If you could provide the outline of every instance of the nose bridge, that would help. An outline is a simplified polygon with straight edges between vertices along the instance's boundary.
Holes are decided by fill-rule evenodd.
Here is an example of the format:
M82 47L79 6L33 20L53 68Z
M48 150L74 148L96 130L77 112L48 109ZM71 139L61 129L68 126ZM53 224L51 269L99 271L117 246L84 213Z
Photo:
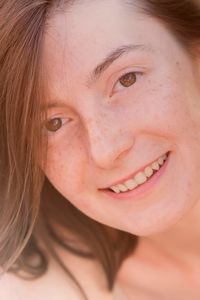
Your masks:
M125 130L125 124L120 124L120 120L118 120L113 111L107 111L98 109L92 113L86 122L86 127L89 147L88 151L91 158L95 164L102 168L110 168L116 160L123 156L132 146L133 142L133 138L130 133Z

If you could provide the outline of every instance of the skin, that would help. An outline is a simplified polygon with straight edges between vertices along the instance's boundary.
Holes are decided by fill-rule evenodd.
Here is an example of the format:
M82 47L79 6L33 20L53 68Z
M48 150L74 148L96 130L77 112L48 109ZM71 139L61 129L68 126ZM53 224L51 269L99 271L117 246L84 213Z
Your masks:
M157 20L141 14L135 6L131 7L115 0L104 1L84 1L73 6L69 10L52 16L45 38L44 49L46 70L48 75L49 93L49 103L57 101L59 106L47 110L49 119L62 118L64 124L57 132L49 132L49 140L47 166L44 171L49 180L58 191L84 213L97 221L141 237L141 245L148 245L150 253L163 253L163 249L174 256L179 255L183 261L194 265L194 256L199 253L200 243L196 243L200 235L200 205L199 201L200 189L200 68L199 57L194 61L171 33ZM114 199L104 194L100 189L128 176L141 167L155 160L168 151L171 152L168 165L163 175L145 195L122 201ZM135 50L123 55L111 65L92 85L88 85L88 79L93 69L112 51L118 47L131 44L142 44L146 50ZM127 88L121 85L118 78L129 72L138 72L136 83Z

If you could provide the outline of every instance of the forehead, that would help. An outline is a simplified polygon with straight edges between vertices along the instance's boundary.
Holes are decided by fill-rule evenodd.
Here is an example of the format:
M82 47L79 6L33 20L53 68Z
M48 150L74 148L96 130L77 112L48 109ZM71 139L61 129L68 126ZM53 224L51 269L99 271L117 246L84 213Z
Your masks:
M92 48L95 54L99 47L107 49L106 45L111 45L110 48L118 46L119 38L124 34L124 42L126 42L127 38L126 36L130 30L130 24L126 20L128 14L135 19L138 17L136 11L134 16L134 10L133 6L122 4L122 1L114 0L108 0L104 1L100 1L75 1L74 5L66 6L66 9L54 15L48 22L45 38L45 57L50 56L58 57L59 54L63 59L69 63L73 61L81 60L83 55L88 53L87 50ZM90 55L90 60L94 59Z
M62 91L64 86L69 91L73 89L73 85L79 80L79 83L83 82L91 71L103 60L108 53L121 46L131 44L141 44L157 51L164 50L168 56L169 52L164 48L167 46L160 43L160 36L165 35L165 43L168 43L168 39L170 40L171 36L159 22L139 12L135 5L125 4L126 1L110 0L100 1L79 1L75 4L70 6L65 11L56 14L49 20L44 43L45 61L49 78L49 82L51 82L51 89Z

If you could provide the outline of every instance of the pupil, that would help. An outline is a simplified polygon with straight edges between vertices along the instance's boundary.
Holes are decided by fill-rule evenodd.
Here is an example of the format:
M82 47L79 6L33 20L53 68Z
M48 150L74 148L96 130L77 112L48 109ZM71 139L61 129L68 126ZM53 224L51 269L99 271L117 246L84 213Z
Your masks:
M62 125L62 123L60 119L59 118L55 118L55 119L49 121L46 126L47 130L51 131L55 131L59 129Z
M133 73L129 73L125 75L122 77L121 76L120 82L123 86L128 87L135 83L136 81L136 77L135 73L131 72Z

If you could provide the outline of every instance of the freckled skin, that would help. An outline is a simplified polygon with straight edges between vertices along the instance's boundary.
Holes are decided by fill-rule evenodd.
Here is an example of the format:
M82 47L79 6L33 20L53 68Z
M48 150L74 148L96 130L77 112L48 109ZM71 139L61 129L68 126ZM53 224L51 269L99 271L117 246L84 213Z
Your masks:
M71 118L73 122L66 124L49 138L48 163L45 173L55 188L84 213L98 221L142 237L158 233L170 227L186 215L191 213L193 207L199 210L200 183L200 102L199 61L194 63L171 33L156 20L140 14L133 7L131 15L121 1L108 0L106 1L91 1L77 4L66 13L58 14L51 20L51 27L46 35L44 49L51 97L66 101L66 108L56 108L49 112L49 117L59 115L63 118ZM99 189L132 173L139 168L168 151L171 151L170 161L164 176L146 197L137 201L116 201L104 195ZM149 53L141 52L130 53L114 63L94 85L88 88L85 83L89 74L110 51L119 46L132 43L150 45L153 51ZM110 97L115 82L119 79L121 70L130 68L137 73L139 67L143 68L143 75L138 77L136 83L131 87L118 90ZM153 36L148 32L154 32Z

